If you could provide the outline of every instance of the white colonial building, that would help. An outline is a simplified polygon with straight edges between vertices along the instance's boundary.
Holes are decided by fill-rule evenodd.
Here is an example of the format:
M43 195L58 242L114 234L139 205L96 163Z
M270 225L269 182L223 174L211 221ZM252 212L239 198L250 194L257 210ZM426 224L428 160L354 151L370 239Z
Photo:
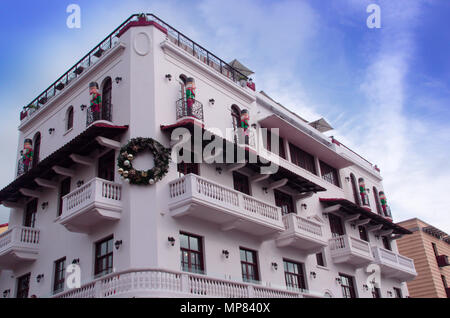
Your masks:
M323 134L329 127L324 120L308 122L271 99L265 92L257 92L246 68L236 61L228 64L153 15L133 15L26 107L20 115L18 161L16 179L0 190L0 202L11 209L8 231L0 234L0 297L351 297L407 297L406 282L416 276L413 260L398 254L395 240L409 231L393 223L385 198L379 169L336 140ZM193 133L196 144L189 156L202 159L202 152L208 148L208 141L197 142L205 132L226 148L215 152L216 158L232 155L234 162L189 162L177 163L173 155L165 175L165 162L155 164L161 152L140 151L144 146L129 145L134 152L121 149L136 138L151 138L169 149L193 142L186 139L188 131ZM76 278L65 270L72 263L81 269L81 288L69 288L67 282ZM236 131L242 123L247 137L225 135L226 129ZM195 81L195 99L187 92ZM32 156L23 148L24 142L34 150ZM269 175L263 171L269 165L276 168ZM373 278L379 287L372 288ZM101 103L93 100L100 95Z

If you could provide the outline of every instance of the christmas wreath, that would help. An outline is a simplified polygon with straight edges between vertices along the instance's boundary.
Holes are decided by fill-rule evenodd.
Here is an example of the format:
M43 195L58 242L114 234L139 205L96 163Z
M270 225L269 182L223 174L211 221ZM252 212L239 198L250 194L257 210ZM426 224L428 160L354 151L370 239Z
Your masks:
M140 137L132 139L125 145L121 148L120 153L117 159L119 169L118 172L124 180L133 184L143 185L152 184L162 179L168 171L169 167L170 156L171 150L165 147L158 142L151 138L145 138ZM148 149L153 154L154 160L154 166L152 169L144 170L137 170L133 168L132 162L139 153Z

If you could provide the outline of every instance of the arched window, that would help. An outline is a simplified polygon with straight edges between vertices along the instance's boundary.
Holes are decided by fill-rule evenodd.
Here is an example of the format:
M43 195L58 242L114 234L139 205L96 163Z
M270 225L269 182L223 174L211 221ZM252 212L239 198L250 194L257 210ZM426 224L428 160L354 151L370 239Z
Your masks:
M111 101L112 97L112 81L110 77L107 77L104 81L102 91L102 115L101 119L104 120L111 121L112 119L112 105Z
M356 204L361 205L360 198L357 186L356 179L356 178L352 172L350 175L350 176L352 188L353 193L354 197L354 200Z
M67 131L73 128L74 111L72 106L71 105L67 111L66 116L66 131Z
M239 130L237 130L240 126L241 115L241 111L237 105L232 105L231 108L231 112L232 122L234 133L234 140L237 144L238 137L237 132Z
M382 209L379 197L377 188L375 187L373 187L373 192L376 205L377 213L380 215L382 215Z
M359 192L361 200L362 205L365 206L370 206L369 201L369 199L366 190L365 182L363 178L359 178L358 180Z
M33 153L32 166L33 168L38 164L39 160L40 149L41 141L41 136L40 132L37 132L34 137L33 140L33 146L34 144Z

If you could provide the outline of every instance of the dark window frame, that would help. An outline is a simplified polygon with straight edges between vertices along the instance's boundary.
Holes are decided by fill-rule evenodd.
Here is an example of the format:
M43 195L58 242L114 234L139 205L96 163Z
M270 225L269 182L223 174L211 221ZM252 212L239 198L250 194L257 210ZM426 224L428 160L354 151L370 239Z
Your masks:
M68 131L73 128L74 118L74 109L71 105L67 111L66 126L66 131Z
M326 267L325 255L323 251L322 252L316 253L316 262L318 266Z
M382 240L383 246L384 248L390 251L392 251L392 246L390 241L388 237L386 236L382 236Z
M293 197L290 195L276 189L274 191L275 204L276 206L281 208L282 215L285 215L291 213L297 214L296 208Z
M58 207L57 216L61 216L63 208L63 197L71 192L71 177L67 177L62 180L61 181L59 187L59 203Z
M240 258L241 268L242 278L244 282L258 282L260 281L259 270L258 259L258 255L257 251L242 247L239 248L240 254ZM252 255L253 262L248 261L248 255L247 253L251 253ZM249 274L249 268L252 268L253 275ZM242 252L244 252L245 254L245 260L242 259Z
M35 198L27 202L23 218L23 226L26 227L34 228L36 226L37 214L38 204L38 200L39 199Z
M16 298L28 298L30 285L31 276L31 272L28 273L23 275L17 278L17 283Z
M365 226L364 225L360 225L359 227L358 225L358 229L359 235L361 240L363 240L370 243L369 234Z
M114 235L109 236L96 242L95 243L95 251L94 276L96 277L100 277L108 274L112 272L113 268L114 260L114 250L113 245ZM106 253L102 254L101 247L104 244L106 244ZM106 259L106 264L102 264L104 259ZM108 248L110 244L110 249Z
M185 232L180 232L180 249L181 257L180 261L182 270L186 272L197 273L204 274L204 256L203 245L204 247L203 237L193 234ZM181 247L181 235L187 236L188 247ZM197 250L191 248L191 238L196 239L198 248ZM187 264L184 260L184 253L188 254L187 255ZM192 256L196 256L194 259L199 260L194 263L192 261Z
M289 143L289 147L291 156L291 162L300 167L314 174L315 175L317 175L317 169L316 169L314 156L303 150L295 145L291 143Z
M116 156L115 151L114 149L111 150L105 153L97 159L97 176L102 179L113 182L115 181Z
M393 287L394 293L395 298L403 298L403 296L401 288Z
M34 135L33 140L33 151L32 166L34 169L39 162L40 155L41 141L42 137L40 132L38 132Z
M338 169L335 168L331 166L320 160L319 161L319 162L321 174L322 179L338 187L340 187L340 182Z
M301 289L305 290L307 289L307 285L305 273L304 269L304 265L305 264L294 261L287 259L283 259L283 265L285 277L285 283L287 288L298 289L296 290ZM291 264L295 266L297 270L297 273L289 271L289 264Z
M233 186L234 190L238 191L245 194L249 196L251 196L251 191L249 179L247 175L240 173L236 171L233 171L232 176L233 174Z
M344 298L357 298L355 286L355 281L353 276L348 275L341 273L339 273L339 274L341 281L341 286L343 297Z
M65 280L66 260L66 256L55 261L54 262L53 291L54 294L63 291L65 286Z

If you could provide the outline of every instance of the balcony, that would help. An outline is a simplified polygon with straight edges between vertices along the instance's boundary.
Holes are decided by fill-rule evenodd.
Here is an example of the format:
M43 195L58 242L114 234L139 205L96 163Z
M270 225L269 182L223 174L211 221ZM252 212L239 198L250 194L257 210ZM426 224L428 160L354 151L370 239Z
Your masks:
M188 118L186 117L194 118L202 122L203 122L204 119L203 114L203 105L200 101L195 100L192 106L188 108L186 99L182 98L176 101L176 117L177 121L183 119Z
M309 254L316 253L321 250L325 246L327 246L327 242L324 237L322 225L319 222L299 216L294 213L291 213L283 216L283 222L285 226L285 230L277 239L277 246L281 247L290 246L296 248Z
M450 264L449 260L447 255L439 255L435 258L437 259L438 266L441 267L449 266Z
M40 230L34 228L19 226L10 229L0 235L0 269L13 269L19 262L27 262L36 260L38 255L39 249Z
M112 120L112 104L108 104L102 105L100 111L93 111L91 107L88 107L86 113L86 127L87 127L96 121L103 120L111 122Z
M201 297L212 298L294 298L321 297L306 291L293 291L282 287L278 288L265 286L249 283L245 283L210 277L204 275L160 269L141 269L137 270L130 270L117 273L113 273L83 285L79 288L66 291L55 295L54 298L113 298L144 297L197 298Z
M358 268L366 265L374 261L373 259L370 246L368 242L364 241L348 235L342 235L329 240L329 244L332 260L333 258L334 263L347 263L352 265Z
M387 277L398 278L401 282L413 280L417 275L414 264L413 260L391 251L380 247L372 246L372 253L376 264L380 265L381 269L381 273Z
M122 208L122 189L120 184L98 178L94 178L87 183L63 197L63 203L62 212L59 223L65 226L69 231L83 233L90 233L95 226L99 223L112 222L119 220L121 216Z
M172 217L192 216L210 222L221 225L221 230L237 230L252 234L261 237L266 237L283 231L284 227L281 216L281 210L277 207L211 181L193 174L190 174L169 183L169 190L170 197L169 206Z

